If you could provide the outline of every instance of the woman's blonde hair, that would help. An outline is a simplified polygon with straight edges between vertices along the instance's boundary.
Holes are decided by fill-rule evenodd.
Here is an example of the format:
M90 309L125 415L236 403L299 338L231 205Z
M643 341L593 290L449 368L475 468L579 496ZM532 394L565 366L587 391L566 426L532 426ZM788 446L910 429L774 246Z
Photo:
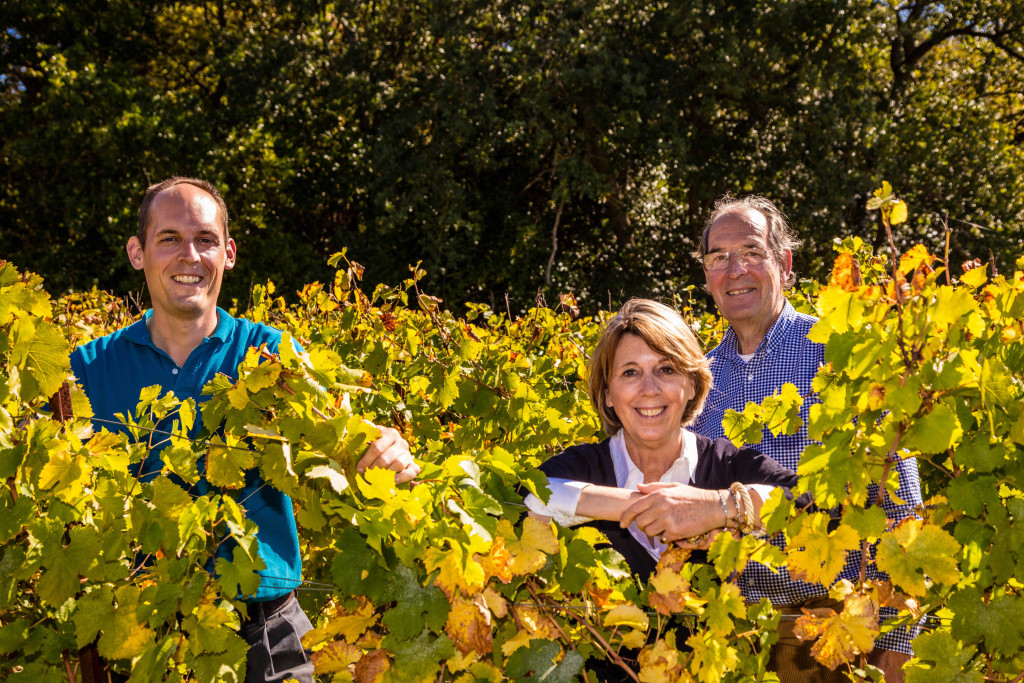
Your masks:
M593 406L601 418L604 429L608 435L615 435L623 426L613 408L606 406L606 397L616 351L623 336L629 334L639 337L653 350L667 357L678 371L685 373L693 384L693 397L688 403L681 418L681 427L689 424L699 415L711 386L712 378L708 363L693 332L675 309L650 299L631 299L606 323L588 364L588 393Z

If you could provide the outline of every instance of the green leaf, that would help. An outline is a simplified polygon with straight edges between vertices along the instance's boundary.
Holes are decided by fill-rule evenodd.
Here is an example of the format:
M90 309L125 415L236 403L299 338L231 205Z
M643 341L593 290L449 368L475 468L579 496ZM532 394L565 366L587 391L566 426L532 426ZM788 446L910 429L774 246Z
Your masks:
M27 640L29 632L29 623L26 619L18 618L4 625L0 626L0 654L19 653L22 649L24 641Z
M922 415L912 422L901 445L907 448L925 453L941 453L957 444L964 434L959 421L954 411L944 404L936 404L930 413Z
M974 666L970 666L977 648L972 645L965 646L945 630L936 630L931 632L925 631L913 641L914 656L920 665L908 667L905 674L907 683L935 683L939 681L951 683L983 683L985 676Z
M951 631L953 635L962 641L975 643L983 639L987 650L993 652L1011 653L1019 651L1024 641L1024 606L1021 599L1014 596L997 593L986 603L976 588L971 587L957 591L950 597L949 606L954 613Z
M757 419L748 414L747 410L742 414L732 409L727 409L723 417L722 425L725 435L732 443L738 447L748 444L759 444L763 436L763 424Z
M56 326L41 319L21 318L13 323L11 330L12 344L12 363L18 367L21 372L22 391L21 400L28 401L40 396L46 398L54 395L70 374L70 364L68 358L68 344L62 333Z
M94 587L83 595L77 600L73 617L77 646L81 648L94 641L99 632L110 625L115 612L113 603L114 599L113 590L108 586L102 586Z
M396 602L395 606L384 614L382 621L389 629L393 638L400 640L412 639L424 625L438 634L444 627L450 607L447 599L441 591L432 585L422 586L413 572L403 565L398 565L388 578L384 599Z
M433 680L440 669L440 663L454 656L456 651L452 643L445 635L435 636L430 629L422 628L416 637L397 638L391 634L384 639L383 644L386 648L395 654L395 679L412 681Z
M505 666L505 674L515 679L526 678L530 673L532 679L555 683L570 683L576 680L582 670L584 659L576 651L568 651L560 664L555 661L561 652L561 648L557 642L541 639L531 639L529 645L516 649L508 659Z
M216 558L215 567L218 583L221 587L222 594L232 598L239 597L243 598L254 595L261 585L261 578L258 572L267 567L262 559L255 553L250 555L241 546L232 547L232 560L221 557Z

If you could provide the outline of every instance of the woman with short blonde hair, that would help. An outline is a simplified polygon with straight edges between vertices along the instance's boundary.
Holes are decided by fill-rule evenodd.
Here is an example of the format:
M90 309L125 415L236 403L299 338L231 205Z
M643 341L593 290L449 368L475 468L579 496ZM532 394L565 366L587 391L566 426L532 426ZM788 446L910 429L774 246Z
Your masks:
M674 309L649 299L631 299L606 323L588 364L588 394L610 438L601 442L576 445L540 465L548 476L551 495L547 505L531 494L525 500L532 514L549 517L564 525L588 524L601 530L639 578L645 581L668 546L674 544L694 549L707 547L716 531L749 532L759 527L759 510L774 486L789 489L796 484L796 474L753 449L739 449L726 439L713 441L684 429L698 416L711 386L711 372L694 333Z

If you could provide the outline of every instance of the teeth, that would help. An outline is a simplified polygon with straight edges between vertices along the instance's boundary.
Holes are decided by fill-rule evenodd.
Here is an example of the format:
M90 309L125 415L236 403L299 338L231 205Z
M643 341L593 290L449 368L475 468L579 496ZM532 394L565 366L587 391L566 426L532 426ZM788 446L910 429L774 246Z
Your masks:
M743 294L754 291L753 287L741 290L735 290L726 293L730 296Z
M646 417L654 417L660 415L664 410L664 408L637 408L638 412L642 415Z
M179 283L186 284L195 284L201 281L202 278L198 276L186 276L183 275L179 276L175 276L171 279Z

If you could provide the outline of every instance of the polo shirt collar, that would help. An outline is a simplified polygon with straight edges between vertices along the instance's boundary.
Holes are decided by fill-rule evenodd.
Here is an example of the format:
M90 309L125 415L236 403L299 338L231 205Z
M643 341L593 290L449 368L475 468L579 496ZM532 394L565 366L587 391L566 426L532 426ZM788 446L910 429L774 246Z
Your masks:
M151 308L144 313L142 318L124 330L123 334L126 339L137 344L156 348L154 344L147 324L153 313ZM223 343L229 340L235 320L225 311L217 307L218 323L214 331L208 338L217 340Z
M788 338L790 329L796 318L796 311L787 299L785 300L782 311L765 336L755 351L755 356L759 354L764 350L773 350L786 342ZM721 343L722 352L726 355L738 359L737 336L731 325L725 334Z

